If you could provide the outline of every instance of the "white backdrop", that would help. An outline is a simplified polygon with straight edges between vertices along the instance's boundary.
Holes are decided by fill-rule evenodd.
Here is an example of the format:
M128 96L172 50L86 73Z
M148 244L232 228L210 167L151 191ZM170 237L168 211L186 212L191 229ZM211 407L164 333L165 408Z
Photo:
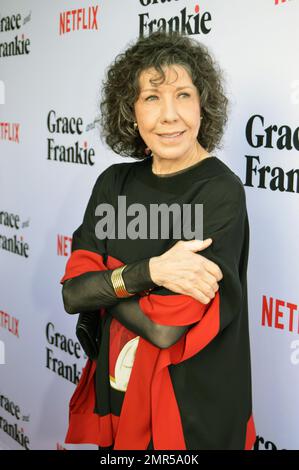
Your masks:
M213 152L232 168L245 184L251 233L248 280L254 416L258 436L256 449L299 449L299 409L297 403L299 380L298 253L299 143L298 118L299 96L298 30L299 0L204 0L198 3L188 0L105 0L101 1L1 0L0 9L0 344L0 448L16 449L97 448L93 446L73 446L64 444L68 420L68 403L85 360L81 348L76 358L71 343L76 341L75 330L76 318L64 313L60 282L70 250L70 237L80 223L93 185L97 177L107 166L124 160L113 153L100 140L98 131L93 123L98 113L101 82L107 67L118 53L141 34L141 23L147 35L149 21L178 17L181 29L184 15L191 15L189 24L192 37L208 45L225 73L227 92L232 105L222 151ZM55 160L53 146L75 147L76 143L89 151L92 165ZM54 116L79 119L79 134L57 132L51 118ZM206 28L193 34L198 18ZM65 31L60 31L64 21Z

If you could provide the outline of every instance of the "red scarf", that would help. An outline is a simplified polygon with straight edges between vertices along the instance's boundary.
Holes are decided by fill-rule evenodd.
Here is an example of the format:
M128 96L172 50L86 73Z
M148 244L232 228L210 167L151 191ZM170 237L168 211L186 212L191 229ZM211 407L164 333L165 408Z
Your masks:
M114 450L146 450L152 435L155 450L186 450L181 418L168 368L172 364L177 364L188 359L196 354L202 349L218 334L220 326L219 291L207 306L186 295L172 295L164 296L152 294L140 298L139 305L142 311L154 322L165 325L181 326L196 323L177 343L167 349L160 349L140 337L132 370L122 406L121 414L118 420L118 427L114 445ZM65 443L91 443L106 447L112 444L112 420L116 418L111 415L101 416L93 412L95 404L94 376L96 368L96 361L88 360L70 402L69 425ZM101 255L85 250L75 250L68 261L65 274L61 282L89 271L114 269L125 264L112 256L108 256L106 267ZM252 415L247 424L245 450L251 450L256 438ZM105 315L105 309L101 309L100 313Z

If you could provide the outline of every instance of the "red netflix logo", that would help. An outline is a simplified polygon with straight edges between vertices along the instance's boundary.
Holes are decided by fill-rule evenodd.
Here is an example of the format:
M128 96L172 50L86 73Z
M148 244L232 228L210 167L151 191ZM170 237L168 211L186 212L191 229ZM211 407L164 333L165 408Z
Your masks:
M13 141L14 142L19 143L19 133L20 125L21 124L17 123L0 122L0 139L3 140Z
M19 320L14 317L3 311L0 311L0 327L7 329L8 331L14 335L19 338Z
M59 30L60 35L73 31L78 30L98 30L97 14L99 6L91 6L87 8L74 9L60 13Z
M279 299L275 299L272 297L267 298L267 296L263 295L262 302L262 326L266 326L276 328L276 329L287 330L290 332L294 332L299 333L298 309L298 305L293 303L287 302L283 300Z
M275 0L275 5L284 4L282 3L287 3L287 1L292 1L290 0Z
M59 256L63 256L67 257L69 256L71 252L71 248L72 238L67 236L59 235L57 237L57 255Z

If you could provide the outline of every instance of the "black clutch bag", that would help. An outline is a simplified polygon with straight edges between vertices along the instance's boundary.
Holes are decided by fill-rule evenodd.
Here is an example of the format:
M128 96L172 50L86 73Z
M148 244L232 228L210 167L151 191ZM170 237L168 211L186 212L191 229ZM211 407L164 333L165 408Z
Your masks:
M101 331L101 319L99 310L98 311L90 312L80 313L76 326L76 335L78 339L81 346L88 357L92 360L96 360L98 356L99 350L99 346Z

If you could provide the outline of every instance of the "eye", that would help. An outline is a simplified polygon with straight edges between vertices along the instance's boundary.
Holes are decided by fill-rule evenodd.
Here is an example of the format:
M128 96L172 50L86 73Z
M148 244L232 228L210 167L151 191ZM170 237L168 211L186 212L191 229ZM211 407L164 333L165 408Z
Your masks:
M158 96L154 95L151 95L149 96L144 100L149 101L147 100L151 101L150 98L155 98Z
M146 96L145 101L152 101L151 98L157 98L157 96L155 95L151 95L147 97ZM185 96L190 97L190 94L186 92L182 92L184 93L181 93L177 96Z

